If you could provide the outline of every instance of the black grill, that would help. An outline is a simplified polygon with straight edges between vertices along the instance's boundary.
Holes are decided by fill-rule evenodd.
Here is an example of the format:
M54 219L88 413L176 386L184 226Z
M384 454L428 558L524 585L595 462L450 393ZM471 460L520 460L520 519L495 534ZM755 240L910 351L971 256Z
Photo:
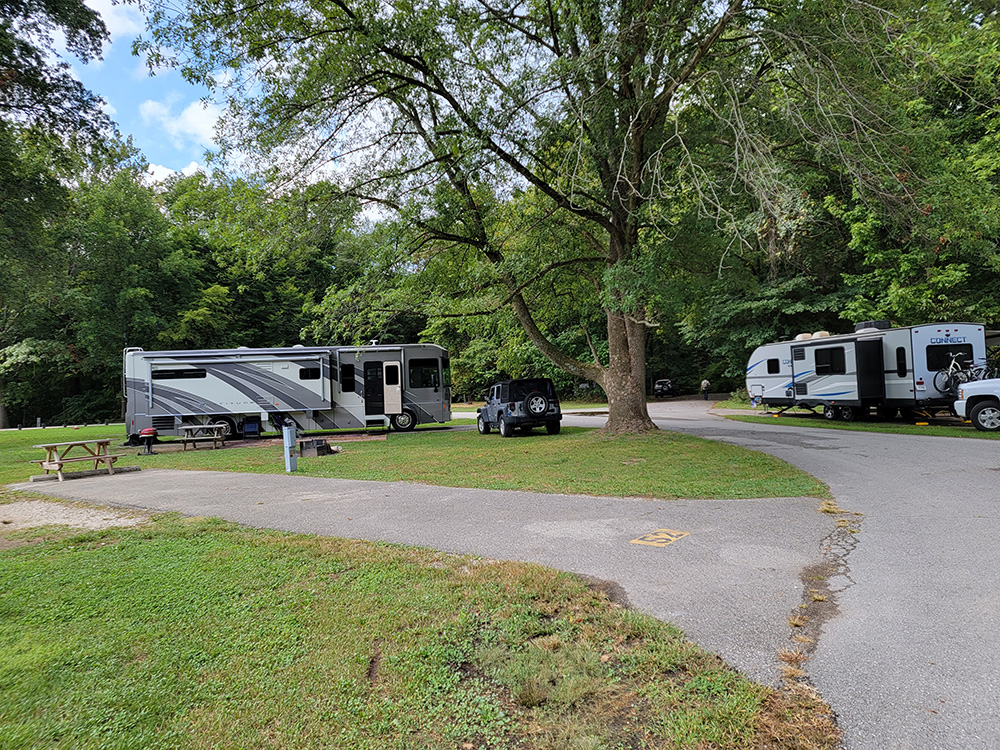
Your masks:
M808 392L807 383L795 383L795 391L796 395L802 396L803 395L807 395Z
M175 426L175 417L171 416L154 416L152 419L152 427L157 430L173 430Z

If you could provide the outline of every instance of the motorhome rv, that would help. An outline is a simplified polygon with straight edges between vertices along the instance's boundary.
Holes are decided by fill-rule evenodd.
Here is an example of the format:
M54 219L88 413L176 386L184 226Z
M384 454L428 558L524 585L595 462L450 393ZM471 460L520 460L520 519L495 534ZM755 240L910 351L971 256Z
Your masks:
M450 421L450 367L448 351L434 344L373 345L366 346L259 348L216 350L150 351L134 348L123 351L123 386L126 402L126 428L129 436L136 436L145 428L155 428L160 435L180 435L182 426L223 422L232 434L253 434L291 422L301 430L326 430L342 428L389 427L402 431L413 429L417 424Z
M794 339L766 344L753 351L745 371L748 395L767 406L823 408L825 418L849 421L873 408L887 416L895 415L899 409L921 410L951 407L956 394L936 387L934 375L958 360L967 365L980 365L986 363L986 331L982 325L971 323L940 323L894 328L886 321L858 323L853 333L836 335L823 331L798 335Z

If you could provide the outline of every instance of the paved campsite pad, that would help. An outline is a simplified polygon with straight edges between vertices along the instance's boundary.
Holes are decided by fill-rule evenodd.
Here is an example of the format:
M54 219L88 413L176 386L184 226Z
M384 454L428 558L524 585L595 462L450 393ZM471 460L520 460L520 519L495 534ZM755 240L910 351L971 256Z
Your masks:
M449 552L534 562L620 584L633 607L680 626L688 636L756 680L775 685L781 680L778 652L792 645L788 618L802 601L801 571L822 561L821 541L835 530L834 519L817 511L821 501L808 498L741 500L658 500L559 495L277 475L157 470L32 487L32 491L61 498L190 515L217 516L249 526L425 546ZM688 533L665 547L631 543L635 539L667 529Z

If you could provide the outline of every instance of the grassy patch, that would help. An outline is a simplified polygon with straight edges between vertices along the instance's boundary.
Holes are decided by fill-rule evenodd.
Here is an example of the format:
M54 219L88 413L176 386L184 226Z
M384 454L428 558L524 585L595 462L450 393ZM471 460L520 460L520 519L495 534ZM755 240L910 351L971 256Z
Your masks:
M608 438L591 429L565 427L560 435L550 436L541 431L504 440L495 433L483 437L473 430L419 431L408 434L390 433L386 441L342 442L343 454L298 460L299 471L306 475L385 481L403 481L450 486L576 494L670 498L828 497L828 489L815 478L774 457L735 446L676 433L660 432L637 437ZM258 446L212 449L123 458L121 462L151 468L196 469L273 473L284 472L281 446ZM12 464L11 459L38 457L39 450L12 445L17 432L0 436L0 482L23 481L38 468ZM59 437L56 429L47 438ZM37 432L26 443L37 440Z
M865 432L929 436L986 439L1000 439L1000 432L982 432L968 425L918 425L899 422L870 422L860 421L850 422L828 421L817 415L811 414L786 414L778 416L725 415L728 419L759 424L793 424L797 426Z
M216 520L162 518L146 528L48 536L45 541L0 552L0 747L20 748L341 748L665 748L836 747L836 736L822 705L807 696L777 693L750 682L686 640L675 628L618 607L573 576L532 565L497 562L395 546L250 530Z

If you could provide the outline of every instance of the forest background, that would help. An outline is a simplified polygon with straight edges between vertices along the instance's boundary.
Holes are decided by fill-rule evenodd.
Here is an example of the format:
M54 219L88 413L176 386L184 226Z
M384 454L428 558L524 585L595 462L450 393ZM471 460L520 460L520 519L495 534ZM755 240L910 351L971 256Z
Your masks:
M278 161L289 140L272 143L266 170L235 169L221 157L212 172L151 184L143 157L100 111L100 102L73 80L68 68L52 58L51 31L65 32L70 52L84 59L98 54L106 34L98 16L77 2L25 2L0 3L0 395L0 426L109 420L121 415L121 351L126 347L161 349L431 341L451 349L455 398L477 399L494 379L548 374L564 396L602 392L577 369L557 365L537 345L538 335L578 362L609 363L609 318L618 314L645 330L643 387L664 376L692 393L706 376L719 391L739 387L749 352L760 343L815 330L850 331L857 320L889 319L901 326L948 319L1000 327L1000 45L995 8L969 3L893 3L875 56L854 62L852 100L878 116L863 154L853 136L858 119L819 131L803 114L817 97L805 87L815 73L793 54L762 64L744 49L749 27L771 23L775 7L732 5L738 22L713 37L726 6L699 8L708 29L692 49L730 42L703 77L691 79L686 103L653 125L688 137L658 142L662 154L677 144L688 150L633 215L634 252L625 263L608 263L606 237L559 183L587 181L580 167L545 175L548 183L503 178L446 118L437 124L434 162L453 182L407 183L397 161L394 201L350 188L333 173ZM171 28L205 40L227 32L192 5L185 23L153 15L146 50L162 50ZM531 134L531 148L562 165L578 143L554 126ZM489 253L477 255L454 227L466 224L470 206L487 218ZM742 91L740 130L720 120L720 100ZM732 167L740 136L752 140L757 171ZM210 76L214 62L193 49L185 64L192 75ZM846 38L829 38L826 52L833 61L855 50ZM422 18L462 6L428 2ZM603 3L600 13L632 12L629 3ZM525 304L538 331L527 330L516 302ZM253 116L266 126L276 122L263 106ZM262 29L280 26L281 15L260 19ZM679 7L682 3L650 3L634 8ZM709 89L711 80L734 83Z

